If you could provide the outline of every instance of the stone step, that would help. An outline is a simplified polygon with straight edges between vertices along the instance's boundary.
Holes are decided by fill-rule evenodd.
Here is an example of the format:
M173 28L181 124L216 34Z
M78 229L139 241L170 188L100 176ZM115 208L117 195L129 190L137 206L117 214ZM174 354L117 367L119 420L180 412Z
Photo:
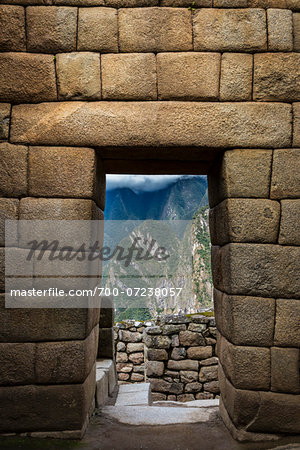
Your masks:
M213 407L205 408L179 408L144 406L127 406L121 405L119 406L107 406L102 408L102 413L122 423L132 425L169 425L189 423L194 423L207 422L211 421L218 411L218 407L212 408Z
M116 386L116 373L115 364L113 360L109 359L101 359L96 362L96 399L97 407L104 405L107 400L109 396L111 396Z
M119 392L116 401L115 406L146 406L151 405L151 387L150 383L134 383L136 384L120 385L119 388Z
M219 405L219 399L209 399L207 400L197 400L185 402L171 401L157 401L153 402L153 406L160 407L160 406L165 407L189 408L205 408L218 407Z

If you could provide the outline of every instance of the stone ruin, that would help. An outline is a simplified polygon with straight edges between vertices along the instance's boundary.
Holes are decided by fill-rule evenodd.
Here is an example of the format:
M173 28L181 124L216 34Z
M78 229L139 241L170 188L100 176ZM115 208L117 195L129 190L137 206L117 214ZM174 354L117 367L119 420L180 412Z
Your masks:
M0 189L1 232L0 237L1 297L0 320L0 433L26 432L57 436L64 433L79 437L83 435L94 407L95 378L99 313L97 309L12 310L4 308L4 219L72 219L83 220L103 217L106 173L191 174L208 174L215 312L218 332L219 380L222 418L235 437L275 434L295 434L300 432L299 338L300 286L300 187L299 174L300 146L300 0L188 0L1 0L0 11ZM100 354L112 339L111 331L100 332Z

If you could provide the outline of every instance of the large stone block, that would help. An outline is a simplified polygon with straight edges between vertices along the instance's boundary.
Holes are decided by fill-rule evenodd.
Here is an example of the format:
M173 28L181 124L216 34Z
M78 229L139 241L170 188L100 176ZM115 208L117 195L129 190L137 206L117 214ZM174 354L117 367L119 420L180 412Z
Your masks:
M268 347L273 345L273 341L275 318L275 299L252 297L230 296L215 289L214 294L215 315L218 329L229 341L236 345L240 345L260 347Z
M274 199L287 198L300 198L300 183L299 179L300 161L300 148L298 149L288 149L274 150L270 197Z
M10 115L11 105L9 104L4 103L0 103L0 141L3 140L7 140L8 138L10 119Z
M59 341L84 339L88 336L99 320L99 310L95 309L28 309L24 308L20 309L5 308L5 297L3 293L0 296L0 342L28 342Z
M204 360L211 357L213 353L212 348L212 346L200 346L196 347L191 347L187 349L187 354L188 358L193 359L200 360Z
M300 200L281 200L281 213L280 232L278 240L279 244L288 245L300 245Z
M58 94L60 99L73 100L89 99L93 100L101 98L100 67L100 57L98 54L87 52L58 54L56 58L56 63L58 87Z
M157 100L156 75L156 59L154 54L110 54L101 56L101 68L102 82L103 98L113 100Z
M299 349L293 348L283 348L271 347L271 390L273 391L289 393L296 394L300 393L299 363Z
M298 13L294 13L293 16L293 21L294 39L294 51L296 52L300 52L300 14Z
M289 433L291 434L300 432L300 407L299 396L295 395L283 394L268 392L259 392L235 389L231 383L225 377L221 367L219 373L222 400L233 423L239 428L243 428L247 431L266 433Z
M29 343L0 343L0 362L1 366L0 379L0 385L20 385L32 384L36 381L35 372L35 344Z
M159 0L105 0L105 5L117 8L130 7L153 6L157 6L159 4Z
M23 220L92 220L94 216L95 203L91 200L81 199L42 198L34 198L28 197L26 198L22 198L20 202L20 219Z
M118 52L118 39L117 20L118 22L117 10L110 8L95 7L95 8L79 8L78 29L78 44L77 49L80 51L97 51L103 53Z
M106 358L113 359L114 357L114 342L113 329L111 328L99 328L99 338L98 353L98 357L102 358Z
M191 12L186 8L168 8L153 7L147 8L120 9L119 13L119 39L121 52L152 52L175 51L187 51L193 49L192 40L192 33Z
M187 360L174 361L176 360L168 360L168 362L167 366L169 370L174 370L178 371L182 370L193 371L198 371L199 363L198 361L186 359Z
M55 5L77 6L104 6L105 4L105 0L60 0L52 0L52 3Z
M0 51L26 51L25 25L25 15L24 8L19 6L11 6L5 5L0 7L0 27L1 31L0 40Z
M225 338L220 336L219 338L218 349L219 358L224 371L227 377L233 385L234 387L242 389L259 390L270 390L271 370L271 362L270 349L266 348L258 347L236 346L227 341ZM201 368L201 371L205 369L207 368Z
M5 246L5 220L17 220L19 217L19 200L14 199L0 198L0 247L4 247ZM7 242L6 244L11 245L14 243L12 242Z
M66 103L44 103L40 105L20 105L13 107L12 119L11 140L19 143L23 142L38 145L122 146L179 146L230 147L239 146L244 147L275 146L286 147L290 145L291 137L291 106L286 104L238 103L152 102L68 102ZM246 180L250 180L253 187L253 166ZM256 177L254 192L262 189Z
M101 298L101 307L100 312L99 327L102 328L109 328L113 327L114 323L114 302L113 297L104 296L102 297Z
M300 147L300 103L294 103L293 108L293 113L294 121L293 126L294 124L293 133L293 146L296 147L296 146Z
M253 96L254 100L265 101L288 101L290 102L300 100L300 82L299 75L300 55L296 53L267 53L254 55L254 73Z
M47 55L38 55L26 53L2 53L0 56L0 100L17 103L27 102L34 103L45 101L53 101L57 99L56 88L55 72L53 56Z
M0 195L6 197L19 197L27 194L27 160L28 150L26 146L14 145L7 143L1 143L0 148Z
M272 51L293 51L293 15L292 11L288 10L280 9L273 9L271 8L267 10L268 32L268 49Z
M93 198L95 190L94 186L96 158L95 150L87 148L67 148L51 147L47 148L41 147L30 147L29 152L29 194L35 196L56 197L76 197Z
M222 56L221 75L220 84L220 101L246 101L251 100L252 92L252 80L253 56L251 55L240 53L224 53Z
M35 385L6 387L0 387L1 414L0 427L1 432L6 433L10 432L51 431L81 430L90 412L95 393L95 366L83 384L72 384L40 386Z
M191 331L180 331L179 334L179 342L181 346L189 346L194 347L198 346L205 345L205 340L201 333L199 333Z
M300 248L267 244L239 244L231 243L221 248L212 246L213 275L214 283L216 288L229 294L271 297L300 298Z
M183 53L158 53L157 58L158 97L162 100L179 99L194 100L213 99L217 99L219 95L220 63L220 55L213 53L192 53L187 52Z
M212 51L223 51L248 52L260 50L266 50L267 46L266 17L265 11L261 9L220 9L209 8L205 9L201 9L195 13L193 17L194 27L194 49L197 51L205 50Z
M229 242L239 242L276 243L277 241L280 217L280 203L275 201L264 199L226 199L215 207L209 211L211 243L214 245L223 245Z
M52 7L42 6L36 7L28 7L26 12L27 24L27 50L35 52L47 53L68 52L76 50L76 38L77 16L77 8L50 6Z
M299 321L300 313L300 304L299 300L291 300L277 299L276 302L276 319L275 326L274 345L278 346L289 347L300 347L300 325Z
M272 158L272 152L265 150L248 150L238 149L236 150L226 151L222 157L216 162L208 175L208 191L210 206L213 207L228 197L257 198L269 198ZM252 174L255 173L255 182Z
M98 338L98 327L96 326L85 340L54 342L37 343L35 350L35 382L39 384L83 383L95 364L97 354Z

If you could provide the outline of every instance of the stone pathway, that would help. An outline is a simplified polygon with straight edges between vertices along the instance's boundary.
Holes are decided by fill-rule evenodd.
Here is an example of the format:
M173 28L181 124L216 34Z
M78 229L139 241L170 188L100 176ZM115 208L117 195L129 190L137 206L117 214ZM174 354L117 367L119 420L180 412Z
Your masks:
M116 401L114 406L105 406L101 409L103 414L124 424L133 425L160 425L187 424L205 422L211 421L218 411L219 400L197 400L185 403L175 402L151 402L151 394L150 383L140 383L138 384L119 385L119 390Z

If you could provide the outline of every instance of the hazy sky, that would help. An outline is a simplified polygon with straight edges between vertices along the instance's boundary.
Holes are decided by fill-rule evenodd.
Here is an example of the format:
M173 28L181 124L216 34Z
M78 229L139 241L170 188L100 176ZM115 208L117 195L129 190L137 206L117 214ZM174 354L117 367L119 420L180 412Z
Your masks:
M185 177L185 178L194 177L194 175L130 175L107 175L106 180L106 186L107 190L111 190L117 188L125 187L130 188L135 191L148 191L148 192L162 189L173 183L179 179Z

